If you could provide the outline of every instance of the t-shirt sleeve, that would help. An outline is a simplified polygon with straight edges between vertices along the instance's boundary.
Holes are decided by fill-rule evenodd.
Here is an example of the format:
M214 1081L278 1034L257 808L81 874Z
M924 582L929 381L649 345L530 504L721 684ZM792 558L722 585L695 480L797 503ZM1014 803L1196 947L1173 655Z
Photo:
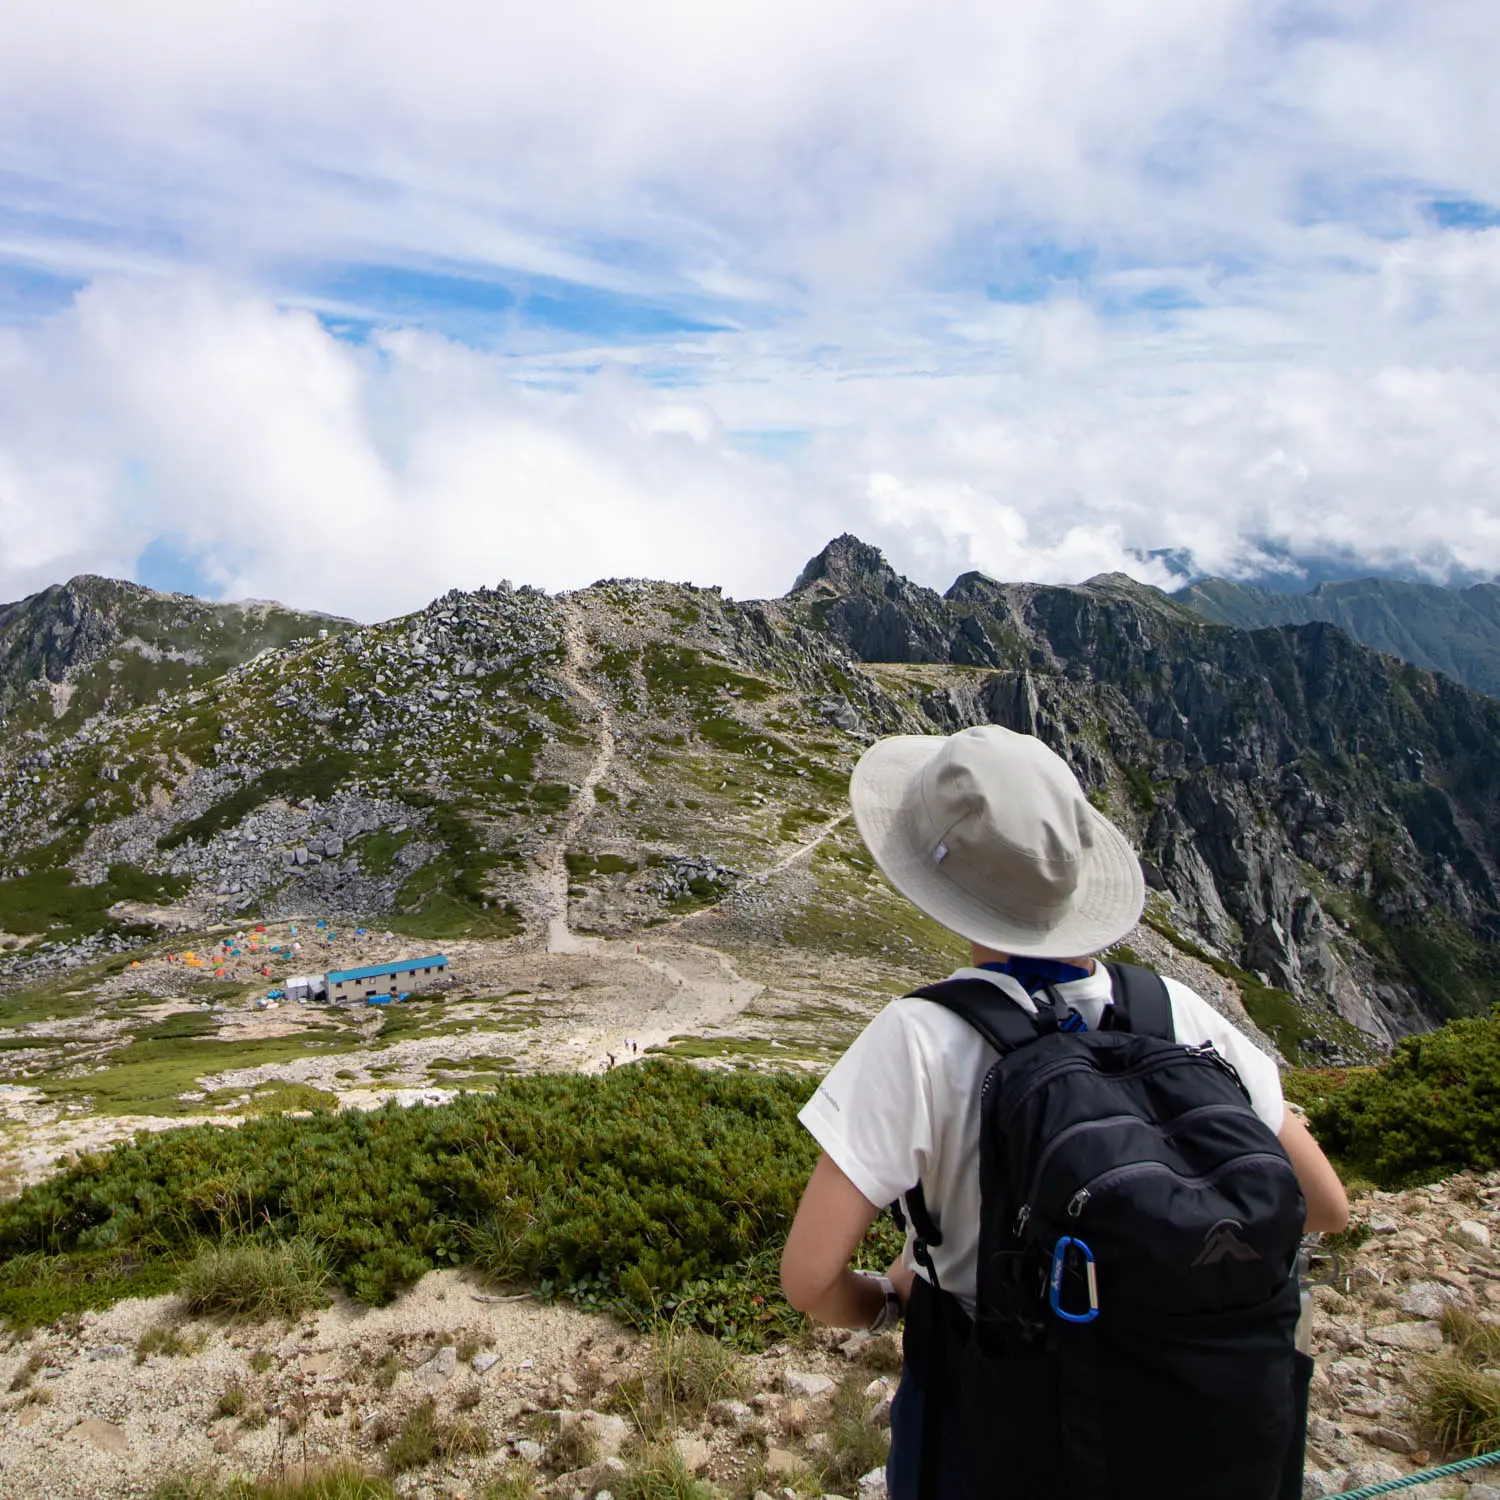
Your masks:
M918 1183L930 1158L934 1131L932 1097L927 1071L922 1065L920 1034L912 1022L910 1006L896 1000L878 1014L835 1065L798 1116L826 1154L869 1201L877 1205L887 1204Z
M1188 1043L1212 1042L1216 1049L1237 1071L1249 1094L1252 1107L1259 1118L1276 1134L1284 1123L1285 1107L1278 1068L1273 1060L1192 989L1168 977L1166 983L1171 1001L1177 1041Z

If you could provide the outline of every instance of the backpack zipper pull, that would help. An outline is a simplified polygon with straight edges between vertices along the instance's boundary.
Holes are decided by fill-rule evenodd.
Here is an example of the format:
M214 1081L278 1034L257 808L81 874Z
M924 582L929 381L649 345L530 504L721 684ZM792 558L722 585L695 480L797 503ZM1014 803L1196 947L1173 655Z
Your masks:
M1091 1195L1087 1188L1082 1188L1077 1191L1069 1201L1066 1211L1069 1217L1078 1218Z
M1022 1205L1017 1215L1013 1229L1013 1237L1019 1239L1022 1235L1031 1214L1031 1205L1027 1203Z

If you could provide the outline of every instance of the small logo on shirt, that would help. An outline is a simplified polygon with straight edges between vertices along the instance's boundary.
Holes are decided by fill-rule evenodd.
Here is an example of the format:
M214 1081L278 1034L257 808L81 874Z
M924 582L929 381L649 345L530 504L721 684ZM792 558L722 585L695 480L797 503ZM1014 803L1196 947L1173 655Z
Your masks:
M831 1093L824 1086L820 1085L817 1092L826 1099L830 1106L837 1112L841 1112L841 1106Z
M1244 1228L1238 1221L1224 1219L1217 1222L1205 1235L1203 1247L1197 1257L1190 1263L1192 1267L1215 1265L1227 1258L1242 1262L1260 1261L1261 1256L1239 1236Z

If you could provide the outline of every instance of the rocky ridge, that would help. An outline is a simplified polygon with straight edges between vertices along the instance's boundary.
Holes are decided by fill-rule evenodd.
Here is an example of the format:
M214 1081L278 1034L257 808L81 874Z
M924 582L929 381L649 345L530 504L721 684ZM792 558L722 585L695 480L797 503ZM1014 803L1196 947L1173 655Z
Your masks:
M1500 997L1488 980L1500 931L1500 706L1446 679L1368 651L1326 623L1249 632L1210 625L1158 591L1112 575L1070 589L1001 583L968 573L941 596L898 577L876 550L845 536L807 567L784 607L837 640L863 663L905 663L909 702L940 730L990 722L1041 736L1068 758L1084 783L1138 838L1152 886L1170 895L1194 934L1270 987L1334 1010L1368 1036L1396 1036Z
M1500 582L1480 583L1461 589L1379 578L1323 582L1306 593L1282 593L1225 579L1209 578L1174 593L1173 598L1211 621L1244 629L1322 621L1339 626L1360 643L1425 668L1443 672L1477 692L1500 698Z
M1364 649L1327 624L1248 632L1210 625L1159 592L1114 576L1069 589L999 584L971 573L942 596L896 575L876 549L845 536L813 558L785 599L738 603L715 590L615 578L559 598L509 585L450 595L401 620L278 644L219 675L120 710L48 721L0 745L0 930L12 932L0 977L146 940L113 893L150 887L189 922L314 912L431 934L504 939L542 930L549 901L540 894L563 825L587 813L567 868L567 897L581 930L619 936L740 891L843 811L848 769L872 737L995 723L1041 736L1068 758L1093 798L1137 839L1154 892L1149 920L1181 953L1207 957L1287 1055L1347 1059L1500 997L1494 962L1500 930L1500 704ZM62 920L58 886L95 893L93 924ZM33 622L73 606L37 599L22 612ZM607 728L610 764L582 791ZM838 872L816 864L825 890Z

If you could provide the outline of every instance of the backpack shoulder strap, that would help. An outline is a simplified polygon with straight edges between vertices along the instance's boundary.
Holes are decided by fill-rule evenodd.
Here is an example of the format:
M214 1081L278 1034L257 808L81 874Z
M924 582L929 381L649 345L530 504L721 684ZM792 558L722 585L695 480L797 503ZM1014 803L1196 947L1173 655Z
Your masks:
M907 997L931 1000L958 1015L998 1052L1003 1056L1037 1039L1049 1027L1047 1021L1030 1014L996 986L981 979L950 979L917 990Z
M1117 1015L1117 1026L1134 1034L1152 1036L1168 1041L1175 1041L1175 1031L1170 998L1162 978L1154 971L1134 965L1110 962L1106 967L1110 976Z

